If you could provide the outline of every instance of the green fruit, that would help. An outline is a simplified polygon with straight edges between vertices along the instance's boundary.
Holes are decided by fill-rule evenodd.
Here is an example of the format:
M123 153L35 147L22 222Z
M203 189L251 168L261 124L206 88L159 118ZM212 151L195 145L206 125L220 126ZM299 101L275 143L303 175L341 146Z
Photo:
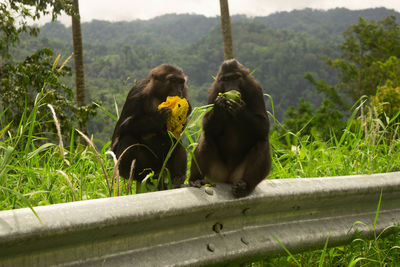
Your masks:
M228 100L232 100L236 102L240 102L241 100L241 93L239 91L235 90L231 90L229 91L221 94L220 92L220 95L222 95Z

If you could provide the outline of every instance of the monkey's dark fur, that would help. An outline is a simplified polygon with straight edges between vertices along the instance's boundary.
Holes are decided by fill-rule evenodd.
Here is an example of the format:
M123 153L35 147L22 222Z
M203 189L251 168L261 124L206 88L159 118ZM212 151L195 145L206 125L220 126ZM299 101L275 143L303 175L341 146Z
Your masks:
M213 109L205 114L203 121L203 133L195 150L194 154L200 169L192 159L191 168L190 185L199 187L206 182L205 178L212 182L223 182L232 184L232 192L235 197L244 197L251 193L254 189L268 174L271 168L271 162L269 138L269 122L266 110L262 89L258 82L249 74L249 70L243 67L236 59L224 61L219 69L216 79L209 90L208 97L208 104L214 104ZM243 102L239 103L232 100L227 100L223 95L217 95L231 90L240 91Z
M135 145L124 153L119 166L120 175L125 178L129 178L132 161L136 159L133 175L133 179L139 181L143 180L151 168L157 174L160 170L172 143L166 128L166 120L171 111L168 107L158 110L158 105L166 100L167 96L179 96L187 99L187 94L186 77L180 68L167 64L162 64L151 70L148 76L135 85L129 92L113 134L111 147L118 159L129 146ZM186 178L187 159L185 150L182 145L178 144L175 149L166 166L170 172L174 187L178 187Z

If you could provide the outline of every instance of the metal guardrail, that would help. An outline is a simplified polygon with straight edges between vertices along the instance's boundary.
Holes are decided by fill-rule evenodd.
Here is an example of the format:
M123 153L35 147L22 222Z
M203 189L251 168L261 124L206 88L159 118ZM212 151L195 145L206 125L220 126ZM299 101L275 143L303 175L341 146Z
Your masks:
M245 261L269 255L275 255L283 251L274 236L292 252L316 248L322 248L329 234L329 245L333 246L348 242L356 229L361 230L368 235L372 234L372 230L359 224L352 228L354 222L361 221L372 226L374 221L381 190L383 194L376 231L380 233L385 227L400 223L400 172L395 173L338 177L267 180L262 182L249 197L235 200L231 195L229 186L221 185L211 188L186 188L136 195L59 204L34 208L41 220L40 222L29 209L10 210L0 212L0 266L38 266L61 265L104 266L161 266L212 265L222 263Z

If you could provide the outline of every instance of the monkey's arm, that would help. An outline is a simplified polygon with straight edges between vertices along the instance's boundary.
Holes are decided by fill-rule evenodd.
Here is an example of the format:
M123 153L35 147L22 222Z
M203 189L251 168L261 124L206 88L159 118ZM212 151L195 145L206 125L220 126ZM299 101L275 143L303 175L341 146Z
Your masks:
M231 117L230 119L229 113L226 109L226 101L224 97L220 96L218 96L215 101L213 109L209 111L204 115L203 120L203 128L206 135L211 135L216 136L220 135L223 131L225 127L226 124L231 122Z
M269 121L263 96L262 89L259 85L254 85L249 84L243 96L246 106L242 111L238 113L237 119L245 123L246 127L254 133L261 138L265 138L269 132Z
M115 128L114 135L116 137L118 136L131 135L139 137L139 136L162 131L166 126L166 119L168 115L171 112L169 108L159 110L149 111L147 106L149 106L147 97L142 94L139 89L139 92L136 86L130 92L124 105L119 119Z
M127 134L134 135L145 135L151 133L155 133L160 132L166 129L166 119L171 111L169 108L164 108L155 112L144 114L138 114L129 116L122 121L120 125L120 131L121 135Z
M245 122L246 128L253 133L258 137L261 139L263 139L267 137L269 132L269 120L267 115L265 111L263 112L261 111L256 113L252 113L248 109L240 114L240 120L244 122Z

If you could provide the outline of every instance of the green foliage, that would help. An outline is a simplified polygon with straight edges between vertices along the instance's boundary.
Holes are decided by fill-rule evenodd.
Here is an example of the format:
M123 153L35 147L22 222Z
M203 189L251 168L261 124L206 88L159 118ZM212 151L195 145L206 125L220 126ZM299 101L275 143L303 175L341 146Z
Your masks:
M391 117L395 117L400 111L400 61L397 57L393 56L384 62L378 61L377 65L381 72L386 74L386 81L384 85L378 87L376 95L370 97L371 106L381 115L382 120L384 116Z
M96 106L93 104L83 107L77 108L72 100L73 98L73 91L61 82L61 78L70 74L69 68L52 63L53 59L53 52L49 49L45 48L26 58L22 63L16 64L7 63L1 68L0 79L0 93L2 96L0 99L0 109L4 114L1 121L4 126L11 121L11 128L16 130L20 119L26 110L29 114L34 108L35 97L39 92L44 92L44 102L53 106L58 117L63 132L67 134L76 122L87 121L89 116L94 116ZM52 121L52 116L49 109L46 105L42 105L37 109L36 113L39 123L35 126L39 127L36 132L42 136L56 132L55 125Z
M0 17L3 21L0 25L0 56L5 60L0 62L0 92L2 96L0 100L0 110L3 114L1 122L4 126L10 122L11 129L15 131L22 115L26 110L29 114L34 108L35 96L40 92L44 92L44 102L53 106L61 124L62 131L69 132L75 121L79 123L86 122L90 116L94 116L96 107L94 104L77 108L71 100L73 96L71 89L62 82L62 78L71 74L69 67L64 66L67 62L61 66L57 65L58 57L53 64L53 51L48 48L42 48L27 57L20 63L9 53L9 48L18 42L21 33L27 33L37 36L38 28L27 25L27 19L36 20L42 16L51 13L54 19L63 11L72 14L72 1L49 0L45 1L37 0L23 1L8 1L0 3ZM37 130L41 137L51 134L55 132L55 125L51 122L52 116L47 106L43 105L36 109L36 115L39 123L36 124Z
M330 61L332 67L340 69L341 82L338 87L355 101L359 99L362 95L374 95L378 86L387 79L386 72L380 72L379 62L384 62L392 56L400 57L400 32L399 27L395 20L395 16L393 14L378 22L372 21L368 23L360 16L358 24L352 26L344 33L345 41L341 46L342 52L342 59Z
M311 127L310 123L314 118L314 110L309 102L304 99L305 98L300 98L300 102L298 104L296 108L291 105L285 113L286 120L283 123L287 128L296 133L301 131L303 135L304 134L310 134Z
M371 98L371 105L377 109L378 113L389 117L393 117L397 115L396 114L400 112L400 86L398 87L394 87L387 85L386 85L379 87L376 96Z
M322 103L320 107L316 112L315 116L303 133L310 134L307 129L313 128L326 139L330 137L330 132L337 136L345 128L341 120L348 112L353 103L365 95L369 97L374 110L380 114L380 120L389 117L396 117L400 107L400 94L398 90L400 73L400 62L398 58L400 51L400 32L399 27L395 20L395 16L391 15L378 22L372 21L368 23L360 16L358 24L349 27L344 33L345 41L341 46L342 58L337 60L327 59L328 64L339 72L340 82L334 86L329 85L325 80L316 81L310 73L306 74L305 78L315 85L317 91L324 93L327 98ZM300 110L306 104L302 103L297 112L293 106L286 114L287 118L286 125L290 130L299 131L298 126L294 124L298 119L301 123L310 118L311 110L310 106L306 112ZM336 110L336 106L341 108L344 112ZM348 104L348 100L353 101Z
M283 125L278 125L278 131L283 132L289 130L295 134L295 136L311 136L315 139L329 140L334 136L339 136L345 127L346 125L343 121L344 114L337 109L335 104L331 100L327 98L323 100L319 108L318 107L315 111L310 102L300 98L300 101L296 107L291 106L285 113L285 120L283 121ZM288 135L282 135L286 137L286 142L290 145L294 143Z
M10 58L9 50L10 46L14 46L19 40L19 35L24 32L37 36L39 31L37 27L28 25L27 19L30 19L34 21L39 19L43 15L51 14L53 20L64 11L68 14L73 14L73 9L72 0L7 0L0 3L0 55L4 58ZM18 19L15 18L15 14L18 14Z
M334 86L330 86L324 80L316 81L311 74L307 74L306 78L312 82L320 92L321 91L335 103L347 109L353 105L345 102L347 101L342 99L344 95L354 102L364 95L371 96L375 95L378 86L385 84L386 80L393 78L393 74L387 71L387 64L392 64L394 60L400 56L400 29L393 14L377 22L374 21L368 22L360 16L358 23L350 26L344 33L345 40L341 46L342 55L340 59L335 60L328 58L327 61L330 66L338 71L340 82Z

